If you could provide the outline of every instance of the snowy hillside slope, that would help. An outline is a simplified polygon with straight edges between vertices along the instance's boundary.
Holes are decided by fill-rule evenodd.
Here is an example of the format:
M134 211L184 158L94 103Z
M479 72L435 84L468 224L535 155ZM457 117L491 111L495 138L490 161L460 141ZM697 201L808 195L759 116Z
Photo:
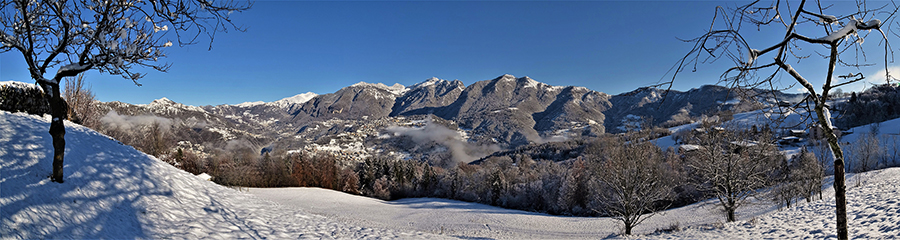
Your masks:
M262 189L253 188L249 191L258 197L362 226L409 231L419 231L471 238L518 239L595 239L620 236L622 229L621 223L610 218L569 217L506 209L481 204L434 198L414 198L391 201L384 201L318 188L296 188ZM712 199L683 207L665 211L650 218L634 229L636 234L628 239L785 239L808 238L819 239L835 237L833 192L830 176L825 182L824 199L807 203L800 199L793 208L779 210L771 202L755 200L748 205L737 210L737 222L724 224L724 215ZM892 168L848 176L848 196L851 236L867 239L897 238L900 234L900 200L896 196L900 195L900 168ZM658 229L666 229L674 226L684 230L666 234L653 234Z
M711 229L703 227L690 227L675 233L647 237L655 238L680 239L712 239L726 237L736 239L796 239L800 238L815 239L836 239L835 222L834 189L830 188L823 192L825 199L808 203L802 202L791 208L756 217L751 219L724 224L723 228ZM849 233L852 239L895 239L900 237L900 181L900 168L890 168L858 174L848 179L848 189L847 194Z
M48 238L58 239L107 238L131 239L138 238L210 238L214 239L263 238L287 239L302 238L344 238L349 239L372 238L438 238L442 237L422 233L358 227L342 223L292 207L279 205L196 177L84 127L67 122L67 147L65 167L66 178L63 184L49 182L52 148L47 119L24 114L0 111L0 239L25 239Z
M780 110L776 108L767 108L742 113L734 114L733 119L724 123L725 126L734 126L748 129L752 126L767 126L773 128L782 135L788 134L784 131L794 129L809 132L808 126L816 125L816 118L815 113L810 114L803 108L792 110L788 109ZM892 152L888 149L900 149L900 118L877 123L869 124L856 127L841 132L838 140L842 143L844 152L849 158L846 166L848 170L854 169L854 162L852 158L853 149L860 138L876 130L879 147L889 155L898 153ZM814 146L810 139L804 139L796 144L779 146L783 152L788 158L800 152L801 146L812 150ZM671 147L677 148L680 144L674 140L674 136L670 135L653 140L656 145L663 149ZM670 132L674 134L681 131L686 131L700 127L698 122L668 128ZM884 165L897 166L899 159L889 157ZM818 153L820 158L830 156L820 155L824 153ZM825 167L831 167L831 162L826 162L830 165ZM837 118L832 118L833 122Z

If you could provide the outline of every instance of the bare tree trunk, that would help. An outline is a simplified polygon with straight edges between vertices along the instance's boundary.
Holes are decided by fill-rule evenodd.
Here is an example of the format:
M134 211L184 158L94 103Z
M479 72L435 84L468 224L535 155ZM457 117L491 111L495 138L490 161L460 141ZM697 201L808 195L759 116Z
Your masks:
M836 135L834 133L830 112L826 105L827 101L827 96L832 86L830 77L834 75L834 69L837 63L838 53L838 42L835 42L830 45L830 57L826 83L823 87L822 97L816 103L815 110L819 124L822 128L834 158L834 181L833 186L835 190L836 220L836 224L838 239L845 240L849 238L848 229L846 204L847 206L846 195L844 157Z
M726 211L726 216L727 222L732 222L736 221L735 214L735 208L733 207L728 207L724 210Z
M65 149L65 132L64 121L67 117L67 104L61 97L59 88L59 84L44 83L42 86L49 95L49 104L52 118L49 133L52 138L52 142L54 149L54 153L52 167L51 181L60 183L64 183L63 176L63 169Z
M849 237L848 230L847 213L846 204L847 206L846 194L845 175L844 158L842 150L831 126L830 119L826 118L825 111L829 111L824 107L824 103L816 103L816 110L819 123L824 131L826 139L831 149L834 159L834 181L833 186L835 191L836 211L836 219L838 239L848 239Z

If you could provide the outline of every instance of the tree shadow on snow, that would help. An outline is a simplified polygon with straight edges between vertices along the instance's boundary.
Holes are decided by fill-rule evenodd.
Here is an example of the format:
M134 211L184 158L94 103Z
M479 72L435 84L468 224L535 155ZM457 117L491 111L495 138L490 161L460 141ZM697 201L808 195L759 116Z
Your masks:
M436 210L440 209L447 210L456 210L464 212L482 214L511 214L520 215L541 216L568 217L566 216L555 216L547 214L535 212L531 212L522 210L510 209L494 206L478 203L468 202L456 200L437 198L405 198L391 201L384 201L387 204L413 209L430 210Z
M85 129L67 127L66 141L67 147L64 170L65 174L64 184L49 182L53 150L50 136L47 132L50 124L36 117L13 116L5 112L0 114L0 162L0 224L0 238L149 238L145 231L152 226L147 226L140 216L151 210L149 196L170 196L174 193L163 183L146 172L152 159L130 147L110 149L103 148L120 144L106 137Z

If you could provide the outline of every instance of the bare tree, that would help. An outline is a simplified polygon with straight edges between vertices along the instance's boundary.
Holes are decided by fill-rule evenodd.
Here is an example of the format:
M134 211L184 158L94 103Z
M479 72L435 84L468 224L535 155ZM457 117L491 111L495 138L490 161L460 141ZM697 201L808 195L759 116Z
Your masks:
M747 203L750 197L756 196L759 189L770 185L773 174L784 159L777 151L774 145L765 141L765 137L761 137L756 140L750 138L746 134L730 129L718 128L698 136L696 140L702 148L688 154L687 165L689 169L695 177L699 188L709 191L719 200L719 205L723 208L727 222L736 221L735 210Z
M801 194L805 198L807 202L811 202L814 196L817 194L820 200L822 197L822 186L825 176L825 172L824 163L816 158L815 154L809 152L804 147L796 160L794 172L795 178L799 185Z
M65 101L68 103L69 107L67 115L70 121L92 128L97 128L99 125L99 111L94 103L95 97L90 88L85 86L84 75L83 73L73 77L66 78L64 90L62 94Z
M856 1L856 9L840 9L814 1L802 0L793 4L789 1L764 2L757 0L749 4L728 9L718 6L708 31L701 36L687 41L693 43L694 47L677 65L671 81L676 79L678 73L686 69L696 69L697 65L724 58L735 64L721 75L721 80L735 87L767 87L775 89L781 73L786 73L809 93L806 99L814 108L818 125L822 126L828 144L834 157L835 175L834 187L835 191L837 232L840 239L848 239L846 211L846 191L844 171L844 156L833 130L830 111L826 105L831 90L864 79L862 72L838 76L835 72L836 66L845 67L852 70L869 64L861 44L869 32L885 40L880 43L884 48L884 65L888 81L893 79L887 69L893 53L888 43L888 36L881 28L888 26L898 8L896 4L871 8L864 0ZM790 63L804 60L814 55L803 55L801 44L808 44L826 52L815 54L827 60L826 74L820 89L798 72ZM761 29L783 31L784 35L773 44L761 49L754 48L745 36ZM842 16L830 15L824 12L838 12L844 10L850 12ZM809 37L808 33L821 32L820 37Z
M658 210L666 208L659 205L672 197L672 181L666 178L668 170L663 162L662 150L650 142L636 143L626 143L621 139L615 138L607 144L600 158L596 176L600 186L599 198L601 203L600 208L595 210L623 222L626 235L630 235L634 227L655 214Z
M165 57L164 49L173 45L168 30L174 30L179 45L195 44L199 35L206 34L212 40L217 32L233 29L241 30L231 22L230 13L249 9L250 4L239 4L228 0L220 1L196 0L127 0L105 1L81 0L0 0L0 26L0 52L14 51L22 54L31 76L48 95L52 118L50 129L54 148L52 182L63 182L63 162L65 147L63 120L67 118L67 103L61 98L59 84L64 77L72 77L92 69L112 75L119 75L139 85L137 81L143 74L133 71L135 67L146 67L165 72L170 65L158 63L159 58ZM44 75L56 68L49 78Z
M161 158L166 155L169 149L169 145L171 145L171 126L167 123L162 122L159 120L154 120L147 126L145 126L145 132L141 146L143 146L143 151L151 155Z
M884 156L884 152L877 133L875 132L868 132L860 135L850 148L849 152L850 158L847 165L853 171L858 173L872 170L877 168L880 161Z
M814 153L810 152L804 146L799 154L793 156L790 162L785 161L783 165L776 175L777 180L774 187L769 193L777 203L783 203L786 207L790 208L793 201L800 197L805 198L807 202L811 202L816 195L821 199L822 185L825 175L823 163L817 159Z

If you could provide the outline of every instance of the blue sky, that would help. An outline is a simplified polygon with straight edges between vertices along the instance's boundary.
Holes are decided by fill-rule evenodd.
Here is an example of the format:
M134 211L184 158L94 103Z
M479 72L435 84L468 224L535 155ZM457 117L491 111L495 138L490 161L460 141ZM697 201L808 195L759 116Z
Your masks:
M667 72L693 45L677 40L698 37L708 27L716 6L733 6L746 1L450 1L386 1L257 1L251 10L235 15L235 22L247 28L246 32L218 33L210 52L206 43L167 50L168 57L159 61L173 64L168 73L147 70L140 88L128 80L91 71L86 77L98 99L102 101L118 101L139 104L163 97L191 105L233 104L251 101L272 101L310 91L321 94L334 92L343 87L359 82L412 85L432 77L463 81L466 85L506 74L529 77L551 85L573 85L611 94L616 94L653 84L669 76ZM682 90L714 83L728 64L703 65L698 72L681 74L673 89ZM13 80L31 82L18 54L9 52L0 55L0 81ZM761 33L761 38L778 39L782 33ZM812 73L806 77L815 80L825 75ZM813 66L816 61L811 60L798 67ZM868 76L877 69L862 70Z

